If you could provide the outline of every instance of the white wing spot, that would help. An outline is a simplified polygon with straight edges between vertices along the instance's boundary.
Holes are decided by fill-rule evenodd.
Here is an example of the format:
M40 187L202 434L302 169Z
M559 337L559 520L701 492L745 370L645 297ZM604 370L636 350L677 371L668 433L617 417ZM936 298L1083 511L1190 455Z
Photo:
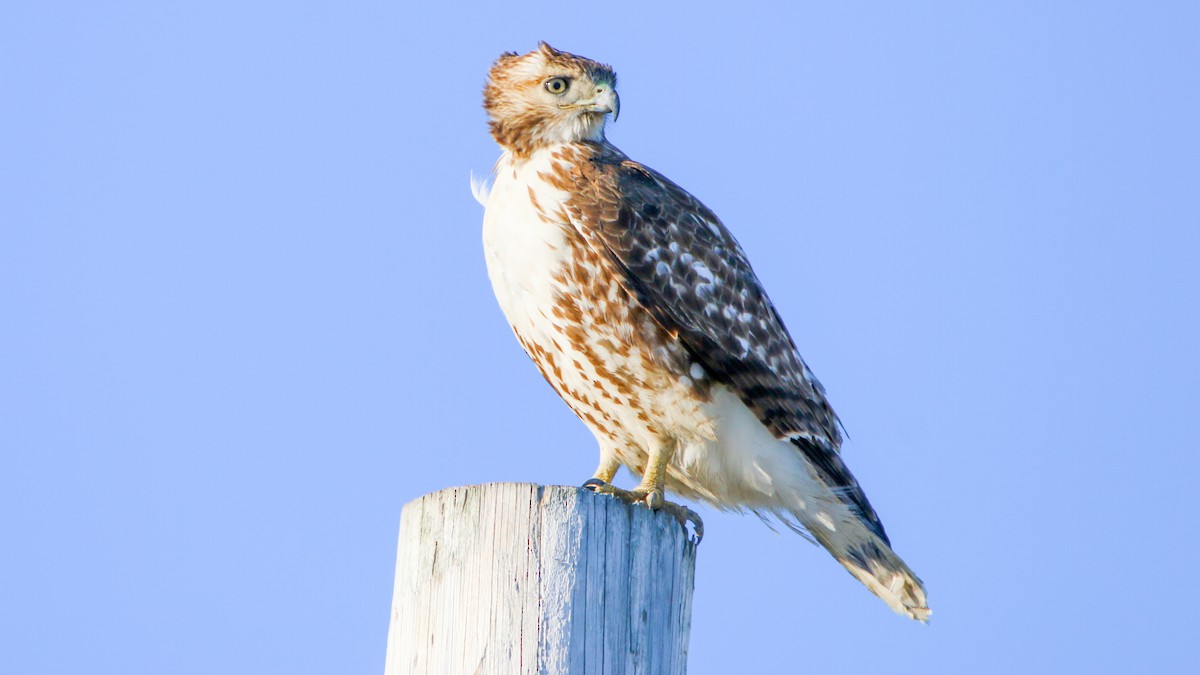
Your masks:
M702 221L712 232L718 236L724 236L721 228L717 223L707 220ZM698 219L698 216L693 216Z

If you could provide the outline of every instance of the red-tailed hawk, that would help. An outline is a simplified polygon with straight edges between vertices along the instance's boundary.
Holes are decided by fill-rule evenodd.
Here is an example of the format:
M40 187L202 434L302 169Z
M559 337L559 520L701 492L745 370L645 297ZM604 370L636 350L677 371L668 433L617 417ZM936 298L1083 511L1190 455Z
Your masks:
M700 522L690 510L665 502L663 489L722 508L772 514L797 531L807 531L853 575L897 612L923 622L930 615L922 582L893 551L880 520L840 455L839 422L820 385L801 357L738 243L717 217L696 198L655 171L632 160L604 139L605 116L619 112L615 72L608 66L542 44L529 54L504 53L493 65L483 95L492 135L503 149L490 190L477 186L476 195L486 208L483 237L488 271L497 299L519 341L550 384L595 435L600 447L600 463L590 484L607 493L673 511L679 518ZM618 490L610 484L621 464L643 478L633 491Z

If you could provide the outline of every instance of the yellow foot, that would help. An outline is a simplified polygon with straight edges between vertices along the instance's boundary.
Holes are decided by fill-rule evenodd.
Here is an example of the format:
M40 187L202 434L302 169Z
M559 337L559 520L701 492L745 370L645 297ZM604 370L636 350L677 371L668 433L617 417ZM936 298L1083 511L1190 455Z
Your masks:
M630 504L643 504L652 510L662 510L673 515L687 533L687 524L691 521L695 534L695 543L699 543L703 537L703 522L697 513L684 505L666 501L663 490L647 490L643 488L636 488L632 490L626 490L592 477L581 486L600 494L606 494L620 499Z

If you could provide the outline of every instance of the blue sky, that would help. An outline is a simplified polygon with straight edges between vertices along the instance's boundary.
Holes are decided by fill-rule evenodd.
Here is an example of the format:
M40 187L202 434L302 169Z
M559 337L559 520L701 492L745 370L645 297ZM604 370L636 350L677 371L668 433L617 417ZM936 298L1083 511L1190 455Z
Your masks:
M902 554L927 582L934 618L927 628L894 616L819 549L749 518L702 509L708 532L699 554L689 672L699 675L735 672L1185 672L1197 631L1196 418L1200 396L1200 7L1194 3L796 3L791 8L638 2L406 7L399 3L6 3L0 11L0 530L0 671L12 673L373 673L382 670L399 512L405 502L440 487L494 481L579 484L595 468L595 444L519 350L490 294L467 173L486 173L497 156L479 105L484 74L500 51L533 49L538 39L612 64L619 73L623 112L609 138L705 200L736 233L851 434L844 451Z

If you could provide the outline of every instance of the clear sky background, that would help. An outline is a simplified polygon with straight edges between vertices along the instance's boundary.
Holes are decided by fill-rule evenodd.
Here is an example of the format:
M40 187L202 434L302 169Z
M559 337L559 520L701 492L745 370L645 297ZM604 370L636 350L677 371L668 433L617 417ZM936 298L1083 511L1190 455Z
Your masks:
M609 138L705 200L736 233L851 434L844 453L881 515L898 550L927 582L934 621L925 627L895 616L819 549L748 517L701 510L709 532L699 551L690 663L693 675L751 672L1107 673L1188 671L1196 665L1200 385L1200 6L1196 2L794 3L790 8L650 2L460 4L205 2L4 2L0 19L0 673L381 673L400 508L409 500L446 486L495 481L580 484L596 466L595 443L522 355L490 293L467 173L486 174L499 152L487 134L479 89L499 52L532 50L539 38L616 67L624 111Z

